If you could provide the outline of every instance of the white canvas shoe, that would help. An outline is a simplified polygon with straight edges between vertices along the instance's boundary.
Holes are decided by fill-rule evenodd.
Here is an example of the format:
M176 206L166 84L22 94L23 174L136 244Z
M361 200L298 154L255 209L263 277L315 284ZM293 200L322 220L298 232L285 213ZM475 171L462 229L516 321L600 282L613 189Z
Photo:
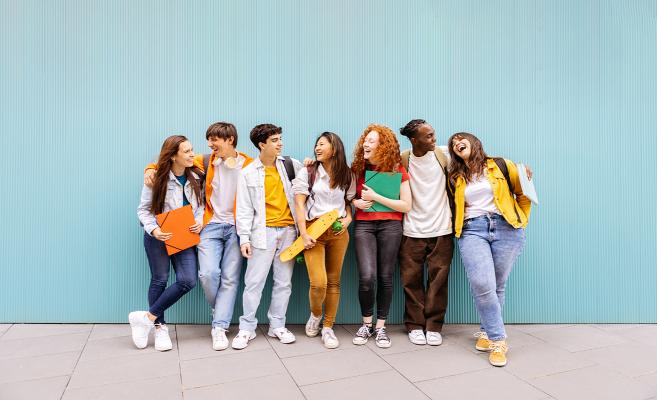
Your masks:
M268 333L268 336L278 338L280 342L286 344L293 343L296 339L293 333L288 330L286 327L276 328L272 329L270 326Z
M408 335L410 342L417 345L423 345L427 344L427 339L422 329L414 329L409 332Z
M137 348L142 349L147 347L149 335L154 326L153 322L147 317L147 311L134 311L129 314L129 322L131 327L132 333L132 338L133 342Z
M155 349L159 351L167 351L172 349L172 342L169 335L169 331L167 325L160 325L155 328Z
M321 330L322 336L322 341L324 345L327 349L334 349L338 347L339 346L339 342L332 328L328 328L326 327Z
M305 326L305 332L308 337L314 337L318 335L320 331L320 324L322 317L316 317L311 313L309 318Z
M428 345L434 346L438 346L442 344L443 340L441 334L438 332L431 331L427 331L426 334L426 341Z
M218 351L224 350L229 346L229 342L226 335L226 329L219 327L215 327L211 329L212 343L213 350Z
M248 342L256 337L256 333L253 331L240 330L233 340L232 343L232 348L238 350L244 349L248 346Z

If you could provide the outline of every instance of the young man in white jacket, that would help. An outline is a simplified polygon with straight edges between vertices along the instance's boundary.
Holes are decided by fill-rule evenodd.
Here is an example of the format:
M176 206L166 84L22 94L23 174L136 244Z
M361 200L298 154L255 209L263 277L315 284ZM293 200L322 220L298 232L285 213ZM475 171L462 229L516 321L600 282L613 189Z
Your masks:
M249 138L260 152L259 157L241 171L238 181L236 204L236 224L242 256L248 259L243 296L243 314L240 318L239 332L232 342L233 349L242 349L248 346L248 342L256 337L255 331L257 326L256 314L269 270L273 267L273 285L270 306L268 312L269 325L268 336L276 337L283 343L293 343L296 337L284 326L288 303L291 292L291 283L294 261L282 262L279 258L281 252L292 244L297 237L296 220L291 180L302 165L299 161L280 156L283 144L281 128L271 124L261 124L253 128Z

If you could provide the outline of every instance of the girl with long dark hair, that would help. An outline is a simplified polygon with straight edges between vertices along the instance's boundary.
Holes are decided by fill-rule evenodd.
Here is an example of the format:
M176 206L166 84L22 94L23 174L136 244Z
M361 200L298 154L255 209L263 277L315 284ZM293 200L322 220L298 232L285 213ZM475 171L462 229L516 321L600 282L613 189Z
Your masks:
M151 279L148 293L149 311L134 311L129 314L129 320L132 330L132 338L136 348L146 348L151 330L155 327L155 349L161 351L171 350L172 346L163 313L196 285L197 263L195 251L193 247L169 256L166 250L164 242L172 237L172 233L164 232L160 229L156 221L156 215L191 204L196 223L188 228L192 233L200 233L203 227L203 218L204 206L198 171L193 168L194 154L192 146L185 136L175 135L167 138L163 143L157 164L157 169L152 188L144 184L138 209L138 217L144 229L144 245L151 272ZM176 275L176 282L166 288L168 277L171 263Z
M531 208L530 200L522 194L517 168L512 161L487 156L479 139L470 133L461 132L451 136L448 142L451 159L449 169L449 181L454 193L455 210L454 229L463 263L480 320L482 330L474 335L478 338L475 348L481 351L489 351L489 362L495 366L504 366L507 362L506 332L502 316L502 309L505 298L505 286L511 270L525 243L525 231Z
M304 256L310 282L309 298L311 313L305 328L306 335L310 337L317 336L320 332L319 326L322 319L322 306L325 312L321 336L324 347L335 348L339 346L339 342L332 328L336 317L340 294L340 281L343 262L349 241L348 227L352 220L351 200L355 195L355 181L347 163L343 143L337 134L330 132L323 132L316 140L314 150L316 162L300 170L293 182L298 226L305 248ZM307 229L318 217L337 208L341 227L337 232L330 228L316 240L307 234Z

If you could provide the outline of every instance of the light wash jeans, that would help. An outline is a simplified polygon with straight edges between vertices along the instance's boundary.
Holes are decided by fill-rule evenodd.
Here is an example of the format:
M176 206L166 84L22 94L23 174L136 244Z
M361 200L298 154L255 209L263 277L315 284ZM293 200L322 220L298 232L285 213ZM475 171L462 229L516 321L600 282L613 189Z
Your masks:
M245 275L245 286L243 294L243 314L240 318L239 330L255 331L257 324L256 314L269 271L273 264L273 285L270 306L267 314L271 328L280 328L285 326L286 313L291 292L291 280L293 272L294 260L282 262L279 257L281 252L292 244L296 239L296 229L293 225L288 227L266 227L266 241L267 249L260 249L252 247L252 256L247 262L247 269Z
M197 247L199 264L199 279L207 301L213 310L212 327L220 327L228 330L232 317L236 298L238 290L243 259L241 255L237 233L234 225L223 223L210 223L203 228L200 237L200 243Z
M502 310L505 299L505 286L513 265L520 253L525 243L525 233L523 228L516 229L507 223L501 215L495 214L489 214L465 220L461 236L458 241L459 249L472 294L480 319L482 328L487 334L490 340L503 340L507 337L502 316Z

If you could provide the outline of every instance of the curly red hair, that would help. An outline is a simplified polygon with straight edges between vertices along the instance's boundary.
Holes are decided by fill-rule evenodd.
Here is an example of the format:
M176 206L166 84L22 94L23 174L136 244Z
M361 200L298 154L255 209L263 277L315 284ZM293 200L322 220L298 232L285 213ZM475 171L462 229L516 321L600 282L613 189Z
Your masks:
M355 148L353 160L351 168L356 177L361 176L370 164L364 158L363 144L366 136L372 131L378 132L379 136L379 143L375 150L374 156L376 160L376 168L378 171L391 172L396 171L401 160L400 153L400 147L394 132L386 126L378 124L370 124L365 129L359 139Z

